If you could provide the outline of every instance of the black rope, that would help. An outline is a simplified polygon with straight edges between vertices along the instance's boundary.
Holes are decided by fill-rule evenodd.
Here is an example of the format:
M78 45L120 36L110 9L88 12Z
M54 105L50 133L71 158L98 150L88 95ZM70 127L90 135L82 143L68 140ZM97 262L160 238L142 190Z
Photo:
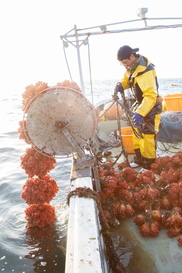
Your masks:
M131 116L132 114L128 106L128 104L124 94L124 90L123 92L120 92L122 100L123 100L125 113L126 114L126 118L133 131L133 132L138 139L144 138L143 137L141 132L141 128L139 127L138 126L137 131L133 123Z
M114 94L113 99L115 100L116 104L116 111L117 123L119 135L120 140L122 149L120 154L119 155L116 159L114 163L115 164L122 154L123 154L126 160L126 163L128 167L129 165L128 154L124 146L121 133L121 127L120 120L121 120L119 112L119 99L117 95L118 94Z
M174 148L174 145L177 145L181 143L181 141L180 141L173 143L166 142L161 139L158 137L157 140L157 147L160 151L165 152L167 152L174 153L175 155L176 151L172 151L171 148ZM162 144L163 148L163 150L160 146L159 148L158 142L160 142ZM179 149L177 148L175 147L175 149Z

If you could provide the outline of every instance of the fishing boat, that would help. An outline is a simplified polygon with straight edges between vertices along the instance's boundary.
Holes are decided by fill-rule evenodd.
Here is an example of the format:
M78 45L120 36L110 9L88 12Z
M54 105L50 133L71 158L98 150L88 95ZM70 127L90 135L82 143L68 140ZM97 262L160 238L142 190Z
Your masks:
M99 195L102 189L99 165L106 166L112 171L113 163L121 164L129 161L133 154L131 126L128 120L123 98L108 98L93 106L93 92L91 83L91 103L86 97L80 55L80 47L84 45L89 46L89 40L92 35L102 35L127 32L143 31L155 29L176 28L182 27L182 24L174 24L149 26L146 22L153 20L181 20L182 18L146 18L147 8L142 8L137 11L140 19L80 29L76 26L65 34L60 37L63 42L63 51L70 44L76 47L81 88L82 92L71 87L59 86L48 88L35 97L28 106L24 119L27 123L26 132L31 143L45 155L61 158L67 156L72 156L73 160L71 178L71 191L68 197L69 201L69 215L66 254L66 273L72 273L91 272L95 273L120 272L128 272L118 257L110 234L108 225L101 206ZM166 236L165 231L161 231L159 236L155 238L141 236L133 222L135 216L133 215L121 223L122 226L133 239L142 253L148 268L153 272L181 272L182 265L181 250L176 241ZM182 97L180 93L175 97L171 96L164 98L167 108L162 115L161 127L158 136L158 157L171 156L178 152L182 149L181 129L182 111ZM144 22L144 27L121 29L123 28L113 30L113 26L119 26L131 22ZM132 105L133 98L129 91L126 100L128 106ZM175 99L173 110L168 108L168 101ZM178 133L175 139L171 138L170 134L176 128ZM141 270L136 272L150 272ZM166 129L168 123L172 124ZM179 108L175 107L179 102Z

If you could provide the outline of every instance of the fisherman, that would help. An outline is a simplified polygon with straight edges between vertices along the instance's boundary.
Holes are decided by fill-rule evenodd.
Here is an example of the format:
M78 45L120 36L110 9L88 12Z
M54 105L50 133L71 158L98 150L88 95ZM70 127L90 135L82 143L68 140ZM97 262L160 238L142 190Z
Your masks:
M147 58L135 52L139 52L139 48L132 49L129 45L125 45L120 47L117 53L117 58L121 65L123 65L126 69L124 76L122 80L116 84L116 93L119 92L123 94L125 89L131 88L131 90L136 100L134 104L132 105L131 110L133 113L133 120L134 124L133 133L133 140L135 155L133 160L130 164L131 167L134 168L141 166L145 169L150 169L150 165L155 161L156 155L156 134L158 130L160 121L160 117L162 110L162 99L158 93L158 85L155 67ZM141 133L141 139L137 136L136 132Z

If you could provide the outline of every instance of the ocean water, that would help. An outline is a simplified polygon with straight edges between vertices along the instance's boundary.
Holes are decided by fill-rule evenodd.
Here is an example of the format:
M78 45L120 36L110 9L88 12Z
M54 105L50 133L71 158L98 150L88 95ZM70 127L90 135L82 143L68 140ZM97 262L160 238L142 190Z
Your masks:
M27 177L20 165L20 157L28 146L24 141L20 140L17 131L19 126L18 122L23 119L22 104L22 94L25 90L18 90L14 93L8 92L0 95L0 165L0 259L0 272L32 273L37 272L41 273L46 272L54 272L59 273L64 272L65 268L65 240L68 216L67 195L69 193L71 164L71 158L61 159L57 160L56 168L50 172L51 177L55 179L59 185L60 189L56 197L50 203L56 207L57 221L52 225L42 229L34 228L27 228L25 219L24 211L27 205L21 198L22 187L25 182ZM116 80L93 81L94 99L94 103L106 98L110 98L113 93ZM182 79L159 79L160 91L160 95L182 93ZM125 266L129 266L134 259L130 249L127 256L127 250L117 248L124 237L119 236L117 230L113 229L113 237L115 240L118 253L122 259L125 255ZM90 100L90 86L86 82L86 95Z

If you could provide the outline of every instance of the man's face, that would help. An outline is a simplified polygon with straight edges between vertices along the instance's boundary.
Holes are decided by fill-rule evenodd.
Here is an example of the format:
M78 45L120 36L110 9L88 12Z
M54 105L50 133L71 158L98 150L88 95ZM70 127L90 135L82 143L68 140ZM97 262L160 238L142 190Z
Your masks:
M121 61L119 61L121 65L122 65L126 68L131 68L132 64L136 61L137 58L132 54L128 57L130 58L124 59Z

